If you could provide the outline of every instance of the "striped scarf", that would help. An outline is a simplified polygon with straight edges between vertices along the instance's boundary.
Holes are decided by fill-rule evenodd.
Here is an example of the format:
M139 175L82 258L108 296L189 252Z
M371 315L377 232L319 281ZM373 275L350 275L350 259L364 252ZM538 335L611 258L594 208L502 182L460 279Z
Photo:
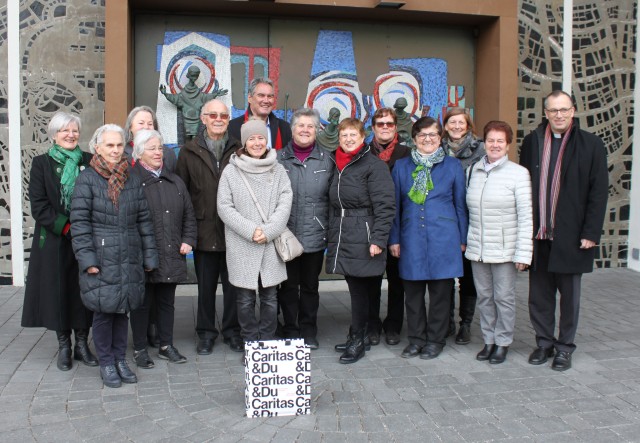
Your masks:
M98 154L94 154L89 164L104 178L108 180L108 196L117 210L118 206L118 202L119 196L124 187L129 174L128 168L129 166L126 158L122 158L117 164L113 165L110 164Z
M535 237L538 240L553 240L553 232L556 210L560 187L561 171L563 156L572 128L573 122L571 122L562 140L552 178L550 193L548 191L548 178L552 146L552 131L548 123L545 133L540 177L539 194L539 203L540 225L539 230ZM551 226L547 226L547 202L548 194L551 199L551 218L550 216Z

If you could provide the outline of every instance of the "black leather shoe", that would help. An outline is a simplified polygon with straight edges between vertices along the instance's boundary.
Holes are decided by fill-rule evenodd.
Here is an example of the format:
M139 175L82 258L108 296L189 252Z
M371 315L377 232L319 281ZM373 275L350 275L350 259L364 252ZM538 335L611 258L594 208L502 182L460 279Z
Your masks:
M531 353L528 360L529 364L536 365L540 365L546 363L549 357L552 357L554 354L554 348L548 348L538 347Z
M318 340L314 337L306 337L305 339L304 337L305 344L312 350L316 350L319 348L319 344Z
M507 346L496 346L494 351L491 355L489 361L490 364L499 364L503 363L506 359L509 347Z
M365 355L365 348L364 343L365 333L365 329L362 329L351 334L348 341L348 345L345 350L339 359L339 363L344 364L348 364L355 363Z
M563 371L567 370L571 368L571 353L564 351L559 351L555 357L552 364L551 369L558 371Z
M346 349L349 343L350 336L351 332L351 328L350 326L349 331L347 337L347 342L338 344L334 346L335 351L338 352L345 352ZM371 343L368 335L365 335L364 343L366 352L371 350Z
M179 364L187 362L187 358L181 354L174 346L168 345L163 350L162 346L159 350L158 355L159 358L167 360L173 363Z
M75 330L75 336L76 342L74 348L74 359L81 362L86 365L93 367L98 366L98 362L97 358L93 355L88 345L88 330L83 329L81 330Z
M414 344L409 344L409 345L405 347L400 356L404 358L411 358L416 357L421 354L420 353L422 349L422 347Z
M206 338L202 338L198 340L197 349L196 347L197 354L202 355L208 355L212 353L214 344L214 340L212 339Z
M459 331L455 339L455 343L459 345L465 345L469 343L470 343L471 338L470 333L470 325L464 324L463 323L460 327Z
M400 343L400 336L398 332L392 331L386 331L385 336L386 343L389 345L396 345Z
M476 359L479 361L485 361L489 360L495 348L495 344L486 344L482 350L476 355Z
M435 344L427 344L427 345L423 347L420 354L420 358L425 360L434 359L438 357L442 351L443 347L439 345Z
M242 338L238 336L232 336L234 337L226 338L224 339L224 343L228 345L231 350L235 352L244 352L244 342Z
M138 368L146 369L153 368L155 365L152 359L149 357L147 349L142 349L144 350L136 351L134 350L133 356L136 364Z
M131 371L128 365L126 360L116 360L116 365L117 372L122 382L127 383L137 383L137 377L135 373Z
M379 344L380 342L380 332L376 330L370 330L372 331L368 331L368 337L371 345L375 346Z
M119 375L115 365L109 365L105 366L100 366L100 374L104 385L111 388L117 388L121 387L122 383Z

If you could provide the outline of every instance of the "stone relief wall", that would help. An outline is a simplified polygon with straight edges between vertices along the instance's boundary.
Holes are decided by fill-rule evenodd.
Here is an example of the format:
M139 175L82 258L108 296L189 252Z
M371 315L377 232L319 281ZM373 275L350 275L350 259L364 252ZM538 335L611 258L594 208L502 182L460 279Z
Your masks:
M81 147L86 147L94 129L103 123L104 95L104 72L105 0L31 0L20 2L21 71L22 75L21 138L23 173L22 180L25 193L22 210L24 224L25 258L29 254L34 224L26 194L32 157L45 152L49 145L46 130L50 117L59 110L77 113L81 116L83 124L81 142ZM0 72L0 279L9 284L11 275L10 248L10 216L8 178L8 164L7 73L3 68ZM7 61L7 43L6 0L0 3L0 60Z
M31 0L20 2L22 94L21 125L23 183L26 194L31 159L48 148L46 126L51 115L60 109L80 113L83 121L81 145L85 147L94 129L103 123L104 93L104 0ZM573 68L575 78L573 86L581 125L602 136L609 151L610 187L609 209L597 265L601 267L625 266L627 262L627 241L632 147L636 12L637 2L633 0L605 0L597 1L574 0ZM518 104L518 141L538 124L542 116L542 98L548 91L560 87L562 74L562 0L519 0L520 63L519 67L520 85ZM0 283L10 283L11 272L10 251L10 218L8 174L7 72L0 69ZM22 207L26 256L29 252L34 222L30 215L29 203L26 196ZM7 59L6 1L0 1L0 60Z
M602 137L608 150L610 190L607 215L596 265L600 267L627 266L629 199L632 153L633 115L633 92L635 84L635 43L637 2L632 0L604 0L598 1L574 0L573 23L573 89L580 126ZM536 0L520 0L519 34L520 40L518 119L518 142L539 124L543 115L542 97L552 90L561 88L562 70L563 0L541 2Z

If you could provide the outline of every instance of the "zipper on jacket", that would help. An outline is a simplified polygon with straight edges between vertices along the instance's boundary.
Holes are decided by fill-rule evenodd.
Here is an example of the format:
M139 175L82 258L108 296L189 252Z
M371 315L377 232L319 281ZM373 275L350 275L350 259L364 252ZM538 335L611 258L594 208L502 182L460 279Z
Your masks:
M479 258L479 262L483 262L483 240L484 236L483 219L482 209L483 205L483 200L484 192L489 176L490 171L488 172L483 169L483 171L486 175L486 178L483 184L480 196L479 212L480 230L480 245Z
M341 240L342 224L345 212L345 208L343 207L340 195L340 189L341 177L342 173L346 170L346 168L357 161L362 158L363 154L361 154L355 161L349 163L344 167L342 171L338 171L338 186L337 193L341 210L338 243L336 249L336 253L334 261L333 272L334 274L337 267L337 263L339 251ZM365 154L371 149L367 147L364 153ZM337 170L337 164L336 167Z
M315 215L314 214L314 219L316 220L323 230L325 229L324 225L320 222L319 218Z
M370 243L370 229L367 221L365 221L365 223L367 231L368 242Z
M104 252L105 238L101 239L101 253L99 263L100 268L102 268L102 265L104 257Z

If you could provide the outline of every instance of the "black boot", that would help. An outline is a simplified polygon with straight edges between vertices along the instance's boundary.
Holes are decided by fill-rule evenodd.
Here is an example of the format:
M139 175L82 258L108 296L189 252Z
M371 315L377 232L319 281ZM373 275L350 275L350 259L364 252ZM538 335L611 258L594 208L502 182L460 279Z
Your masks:
M70 331L56 331L58 341L59 345L59 352L57 362L57 366L59 370L64 371L69 371L72 367L72 359L71 344Z
M352 332L352 330L350 326L349 331L347 337L347 342L338 344L334 346L335 351L338 352L345 352L345 351L348 346ZM371 348L371 343L368 335L365 335L364 342L365 350L370 352Z
M365 355L365 330L364 328L359 331L357 331L351 334L348 341L347 346L344 352L340 357L339 362L343 364L348 364L355 363Z
M85 365L94 367L98 365L98 360L92 353L88 345L88 330L84 329L78 329L74 331L75 333L74 359L78 361L82 361Z

